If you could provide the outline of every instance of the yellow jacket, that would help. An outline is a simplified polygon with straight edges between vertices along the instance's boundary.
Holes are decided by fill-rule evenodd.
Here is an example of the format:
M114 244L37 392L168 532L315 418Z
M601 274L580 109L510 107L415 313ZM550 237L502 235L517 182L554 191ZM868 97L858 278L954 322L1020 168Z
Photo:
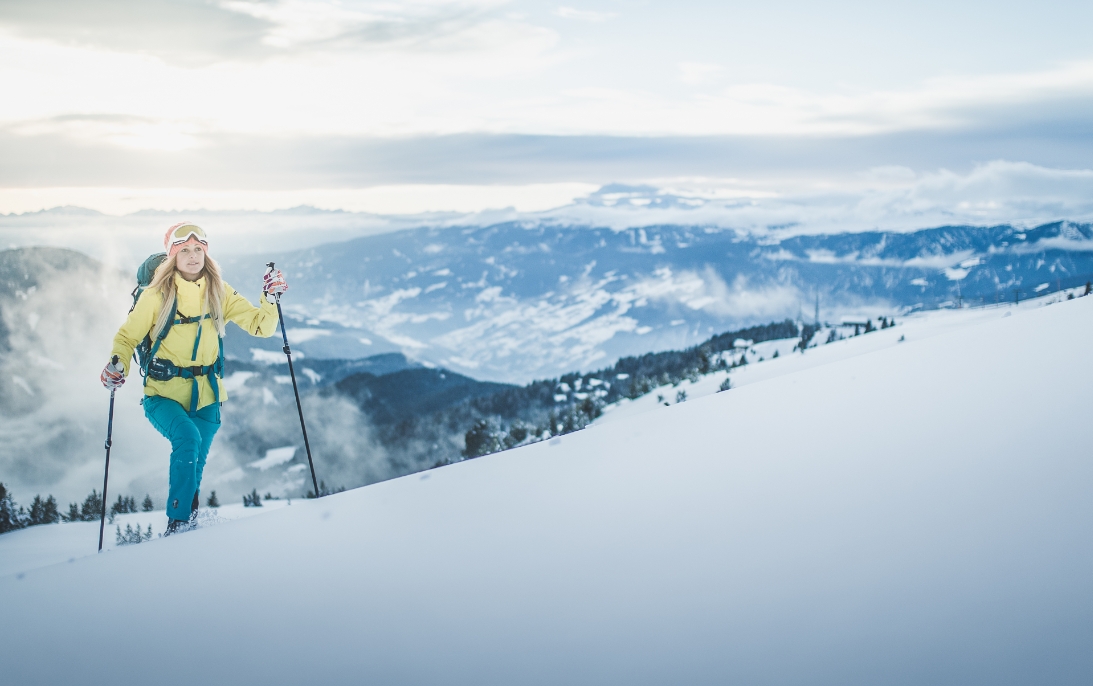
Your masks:
M210 318L197 323L173 325L155 355L183 367L212 365L219 355L218 333ZM127 377L135 349L151 331L162 304L162 294L157 290L147 289L141 295L133 310L115 336L112 351L124 364ZM226 321L232 321L251 335L268 337L275 333L278 323L276 305L266 300L264 292L260 297L260 304L257 308L225 282L225 298L223 310ZM176 273L177 305L178 314L193 317L204 315L205 277L190 283ZM191 379L179 378L161 381L149 378L144 388L145 396L162 396L178 401L185 409L190 407L193 383ZM198 377L198 409L214 403L215 397L210 381L218 382L219 398L221 402L227 399L226 391L213 374ZM199 347L193 360L194 345L199 327L203 327Z

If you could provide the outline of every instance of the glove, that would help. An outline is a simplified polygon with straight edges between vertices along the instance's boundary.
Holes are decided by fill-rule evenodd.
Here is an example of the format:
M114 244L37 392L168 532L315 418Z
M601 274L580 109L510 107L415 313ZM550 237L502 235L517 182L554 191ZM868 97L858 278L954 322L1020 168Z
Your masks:
M263 289L266 294L276 296L284 293L289 289L282 272L278 270L265 273L263 279Z
M120 387L125 383L124 368L120 361L116 363L112 362L105 367L100 377L104 387L113 390Z

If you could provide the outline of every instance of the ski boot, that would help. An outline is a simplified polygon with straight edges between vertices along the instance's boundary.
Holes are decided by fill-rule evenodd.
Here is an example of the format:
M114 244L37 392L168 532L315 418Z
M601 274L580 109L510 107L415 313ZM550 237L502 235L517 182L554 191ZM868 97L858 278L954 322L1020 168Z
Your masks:
M182 520L170 519L167 528L162 537L166 537L174 534L183 533L192 530L194 527L189 520Z
M191 512L188 520L191 528L196 528L197 524L199 504L199 492L195 492L195 494L191 506Z

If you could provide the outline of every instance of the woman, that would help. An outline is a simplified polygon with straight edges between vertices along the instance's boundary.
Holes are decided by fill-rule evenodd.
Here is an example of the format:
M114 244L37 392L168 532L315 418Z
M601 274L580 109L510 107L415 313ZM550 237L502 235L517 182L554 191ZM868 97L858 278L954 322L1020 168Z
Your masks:
M143 410L156 429L171 442L169 493L167 504L168 527L165 535L186 531L195 524L201 478L211 443L220 425L220 405L227 397L220 380L222 374L221 341L227 321L232 321L253 336L270 337L277 329L278 315L275 303L267 296L285 292L288 288L281 271L266 274L258 308L223 281L218 264L208 255L209 244L204 230L190 222L183 222L170 227L163 240L167 255L114 339L112 354L119 362L108 364L101 375L104 386L113 389L124 384L135 350L145 341ZM166 327L167 334L157 341Z

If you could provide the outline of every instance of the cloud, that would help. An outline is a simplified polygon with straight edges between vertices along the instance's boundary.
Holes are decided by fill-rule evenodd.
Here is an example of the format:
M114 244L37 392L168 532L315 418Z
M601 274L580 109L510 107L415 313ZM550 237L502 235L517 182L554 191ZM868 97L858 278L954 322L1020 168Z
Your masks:
M390 188L260 192L222 190L215 192L100 188L0 188L0 211L85 202L105 209L163 203L178 207L213 199L220 210L197 213L203 223L217 228L219 250L230 255L252 250L256 235L271 249L290 249L419 226L487 225L509 221L536 224L608 227L616 229L674 224L780 236L877 230L906 231L951 224L1028 226L1058 220L1093 221L1093 169L1058 169L1024 162L999 160L974 166L964 173L942 168L923 172L905 168L819 176L815 186L798 178L770 178L758 184L739 178L683 177L657 180L655 185L609 185L571 203L575 188L560 184L558 194L541 196L559 203L555 209L526 211L507 209L415 214L409 201L416 196L421 211L450 197L451 187L407 186L397 188L398 209L411 212L400 216L300 209L271 212L232 211L240 201L270 203L315 200L351 206L386 193ZM146 257L134 248L160 236L163 227L183 217L177 213L148 212L117 217L73 209L46 213L0 216L0 246L51 245L74 247L98 255L102 249L100 232L109 231L118 249L132 251L123 258L130 263ZM346 325L397 326L393 303L374 297L367 323L356 314L346 314ZM516 190L510 201L529 191L485 185L464 188L463 202L478 198L484 207L504 205L508 190ZM651 252L664 248L651 243L643 247Z
M712 81L723 71L723 67L713 64L690 62L682 62L677 65L680 73L680 79L685 83L691 85L698 85Z
M462 0L434 2L409 0L397 3L376 2L356 3L323 2L290 0L278 2L234 1L223 2L224 7L269 23L272 27L262 40L265 45L281 49L349 49L379 47L447 52L480 48L490 44L489 28L505 22L493 13L503 2L496 0Z
M295 0L269 2L245 0L103 0L91 3L74 0L15 0L0 4L0 26L27 38L47 40L64 45L155 56L167 62L193 67L224 61L255 60L296 52L387 48L443 51L477 49L493 42L488 27L501 21L493 11L502 3L495 0L409 1L395 4L382 2L349 3Z
M275 26L269 21L230 10L219 4L200 0L99 0L92 2L77 0L10 0L0 4L0 26L30 38L44 39L67 45L152 55L190 65L204 64L222 59L251 58L270 53L262 38Z
M576 9L571 7L562 6L555 9L554 14L559 17L566 19L573 19L590 22L602 22L619 16L615 13Z
M5 252L0 262L2 327L8 334L0 360L0 473L6 485L15 485L20 501L27 503L36 492L54 494L63 508L72 500L82 500L93 487L101 489L108 397L97 378L109 355L110 342L132 301L128 291L132 288L126 275L74 252L38 249L21 253ZM141 393L139 377L135 376L116 395L110 487L116 493L135 494L132 485L163 464L147 448L165 443L146 420L137 402Z
M674 272L668 268L661 268L651 277L628 289L637 296L657 302L670 304L678 303L691 310L699 310L721 318L744 320L764 318L778 318L793 313L800 303L800 294L796 288L777 284L760 286L752 286L744 275L738 275L730 286L712 267L701 271L685 270Z

